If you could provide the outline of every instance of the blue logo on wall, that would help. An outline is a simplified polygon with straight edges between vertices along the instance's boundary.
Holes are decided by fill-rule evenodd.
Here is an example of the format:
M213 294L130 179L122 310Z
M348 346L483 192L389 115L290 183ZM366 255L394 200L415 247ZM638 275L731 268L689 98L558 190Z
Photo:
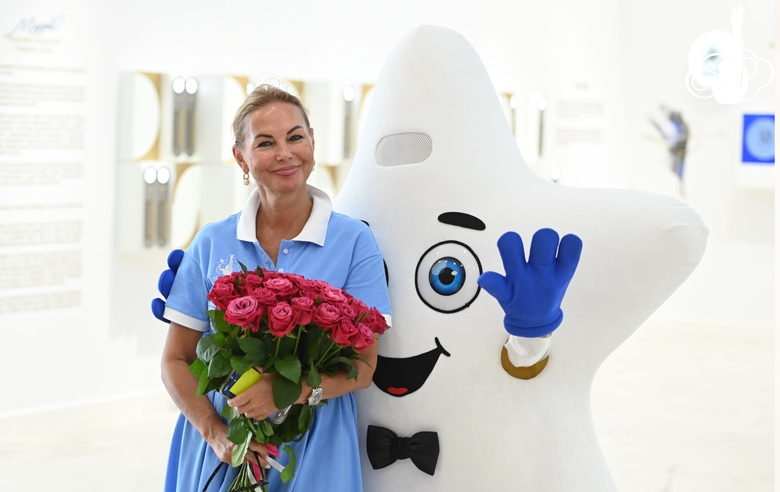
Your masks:
M749 164L765 164L774 165L775 159L775 119L774 115L761 114L743 114L742 162Z

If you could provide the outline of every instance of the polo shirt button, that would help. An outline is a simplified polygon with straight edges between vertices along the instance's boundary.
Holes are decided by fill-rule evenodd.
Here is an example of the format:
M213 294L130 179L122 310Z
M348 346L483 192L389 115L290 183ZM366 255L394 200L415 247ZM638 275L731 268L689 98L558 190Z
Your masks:
M278 271L280 273L284 273L284 269L283 268L279 268Z
M286 249L283 249L283 254L286 254L284 255L288 254L288 249L284 248Z

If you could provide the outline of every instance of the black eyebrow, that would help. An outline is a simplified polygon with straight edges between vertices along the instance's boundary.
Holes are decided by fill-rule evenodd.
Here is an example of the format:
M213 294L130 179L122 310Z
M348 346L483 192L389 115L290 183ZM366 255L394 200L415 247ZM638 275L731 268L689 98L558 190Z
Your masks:
M261 138L273 138L273 136L268 134L258 134L256 135L255 135L254 139ZM288 135L299 129L300 129L304 128L300 125L297 125L288 131L287 134Z
M481 231L485 230L486 226L484 222L475 216L469 214L458 212L446 212L438 216L438 220L442 223L466 228Z

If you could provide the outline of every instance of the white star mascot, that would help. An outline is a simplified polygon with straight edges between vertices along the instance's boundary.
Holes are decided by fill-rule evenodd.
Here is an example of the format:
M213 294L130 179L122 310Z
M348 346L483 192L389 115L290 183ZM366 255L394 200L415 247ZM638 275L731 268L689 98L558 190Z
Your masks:
M590 384L600 364L649 317L691 273L703 255L708 231L697 214L677 199L637 191L569 188L539 179L526 165L501 111L495 91L476 51L462 36L445 28L419 27L403 38L392 52L380 73L353 166L334 209L369 223L385 259L393 311L392 328L380 339L380 359L371 389L357 392L365 487L368 492L445 491L607 492L616 490L598 443L590 413Z

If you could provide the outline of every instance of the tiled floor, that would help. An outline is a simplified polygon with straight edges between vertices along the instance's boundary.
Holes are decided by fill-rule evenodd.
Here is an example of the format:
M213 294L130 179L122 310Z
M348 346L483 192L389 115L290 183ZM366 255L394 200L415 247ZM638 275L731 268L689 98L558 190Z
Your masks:
M594 420L604 452L620 492L768 492L773 490L773 372L774 340L771 330L683 324L667 324L651 320L608 359L597 376L592 392ZM0 491L27 492L145 492L161 490L169 440L177 412L164 393L103 403L64 409L49 413L0 419Z

